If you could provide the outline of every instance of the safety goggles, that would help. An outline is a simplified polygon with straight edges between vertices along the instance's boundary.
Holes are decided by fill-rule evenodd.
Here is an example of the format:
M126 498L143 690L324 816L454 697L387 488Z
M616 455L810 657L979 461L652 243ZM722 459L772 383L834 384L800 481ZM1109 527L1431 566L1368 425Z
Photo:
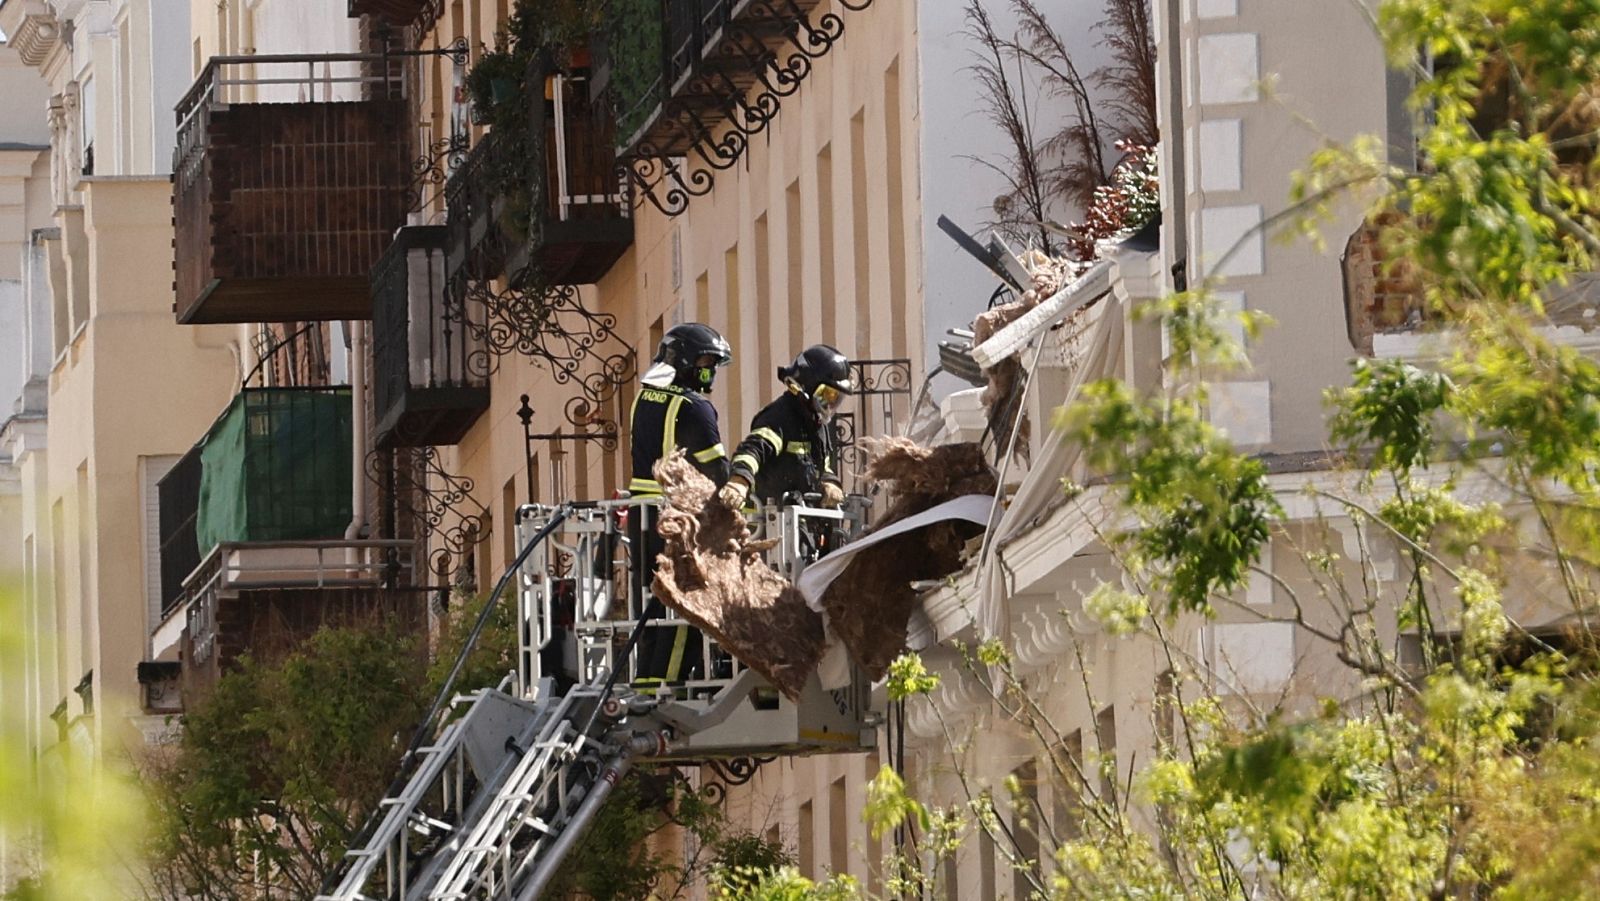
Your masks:
M831 385L821 383L813 392L814 403L819 410L828 413L835 411L841 404L844 396L843 392Z

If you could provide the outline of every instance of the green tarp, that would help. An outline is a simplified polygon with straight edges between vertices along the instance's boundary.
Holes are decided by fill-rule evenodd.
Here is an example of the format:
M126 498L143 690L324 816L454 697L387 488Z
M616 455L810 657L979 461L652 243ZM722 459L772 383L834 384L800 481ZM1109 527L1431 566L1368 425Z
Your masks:
M253 388L243 390L208 432L201 445L202 468L196 534L202 559L219 543L229 542L331 539L341 537L351 518L351 396L348 388Z

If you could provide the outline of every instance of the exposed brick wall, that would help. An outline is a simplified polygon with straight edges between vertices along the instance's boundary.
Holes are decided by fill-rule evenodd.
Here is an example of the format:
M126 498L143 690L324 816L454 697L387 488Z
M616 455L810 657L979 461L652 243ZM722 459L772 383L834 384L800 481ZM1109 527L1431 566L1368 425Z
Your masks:
M1350 340L1355 349L1369 357L1373 351L1373 337L1376 333L1407 331L1423 326L1426 310L1422 289L1414 266L1407 260L1390 260L1381 242L1381 230L1395 222L1392 214L1363 224L1348 240L1342 262L1345 292L1347 325Z

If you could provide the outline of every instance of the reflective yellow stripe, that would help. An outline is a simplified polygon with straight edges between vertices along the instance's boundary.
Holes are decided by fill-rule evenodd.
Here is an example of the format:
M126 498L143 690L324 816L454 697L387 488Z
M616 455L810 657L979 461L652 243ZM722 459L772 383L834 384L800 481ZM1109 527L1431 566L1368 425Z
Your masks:
M650 479L636 478L631 479L628 490L634 495L644 494L661 494L662 490L658 481Z
M693 459L698 462L703 463L708 463L714 460L724 457L726 453L723 445L719 443L693 454Z
M768 442L773 448L774 452L782 453L783 447L783 441L777 432L768 428L763 427L754 429L750 435L759 437Z
M678 681L688 640L688 628L684 626L677 626L673 648L669 660L665 677L666 681Z
M679 410L686 400L683 396L674 396L668 405L666 413L664 434L662 446L662 459L668 458L677 447L676 438L676 419Z
M747 454L741 454L734 457L731 462L733 466L737 467L742 465L749 469L750 473L755 473L759 471L759 464L755 457Z
M800 455L810 454L810 442L789 442L784 449L789 453Z

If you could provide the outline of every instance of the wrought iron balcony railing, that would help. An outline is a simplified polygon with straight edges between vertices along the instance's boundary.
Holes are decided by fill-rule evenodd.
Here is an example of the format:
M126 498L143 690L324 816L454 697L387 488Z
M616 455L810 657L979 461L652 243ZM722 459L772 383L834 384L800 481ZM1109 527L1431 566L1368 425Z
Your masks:
M442 226L403 227L372 273L376 441L379 448L455 445L489 405L488 374L482 358L486 331L482 322L468 322L467 314L485 315L481 307L469 307L447 287L445 259L446 229Z
M175 309L179 323L196 323L364 319L370 315L367 275L405 215L409 160L402 60L379 54L229 56L212 58L177 108L178 138L174 167Z
M445 190L449 217L449 272L481 280L504 274L514 284L571 285L596 283L632 243L631 201L615 155L615 120L608 94L592 91L588 68L559 68L548 50L535 55L525 78L526 97L516 115L503 117L451 176Z
M794 94L819 61L844 34L843 10L863 11L873 0L833 0L834 8L817 14L821 0L616 0L609 79L617 92L620 150L635 188L669 216L682 213L691 198L710 192L715 174L737 164L752 138L764 132L778 114L782 99Z

